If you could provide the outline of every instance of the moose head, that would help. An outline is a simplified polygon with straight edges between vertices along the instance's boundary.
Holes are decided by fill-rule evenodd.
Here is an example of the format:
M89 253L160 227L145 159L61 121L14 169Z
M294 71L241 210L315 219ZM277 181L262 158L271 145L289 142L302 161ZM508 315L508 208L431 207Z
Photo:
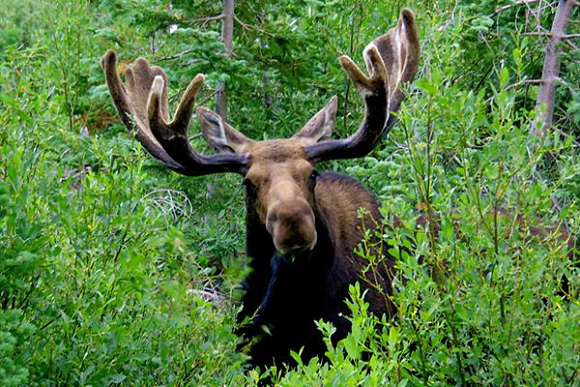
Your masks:
M112 99L123 123L133 132L149 153L175 172L190 176L230 172L242 175L246 186L248 255L253 258L252 271L244 283L247 292L242 315L255 317L254 324L269 324L275 327L269 342L253 352L254 364L266 364L286 351L306 342L315 329L313 321L320 318L335 320L342 311L348 285L361 277L361 263L354 264L353 249L362 237L356 209L363 206L378 216L377 204L373 197L352 179L336 174L319 174L315 167L320 161L363 157L372 151L397 120L395 114L405 97L400 85L411 81L417 71L420 49L413 13L405 8L396 27L371 42L363 51L368 77L347 55L340 58L341 65L365 101L366 112L359 129L350 137L343 139L331 139L337 108L337 97L332 97L324 108L317 113L292 138L257 141L248 138L210 110L201 107L196 110L204 137L219 154L202 156L191 148L187 130L193 111L194 101L205 77L200 74L194 78L182 96L174 116L170 120L167 93L167 76L163 70L140 58L125 72L126 84L122 83L116 69L116 54L109 50L101 60ZM290 263L286 267L277 260L289 255L309 257L313 265L300 271ZM298 315L291 334L284 327L284 321L293 309ZM306 281L301 292L291 291L293 280ZM384 289L389 289L390 275L384 274ZM384 306L377 305L371 310L384 311ZM310 354L320 354L317 349Z

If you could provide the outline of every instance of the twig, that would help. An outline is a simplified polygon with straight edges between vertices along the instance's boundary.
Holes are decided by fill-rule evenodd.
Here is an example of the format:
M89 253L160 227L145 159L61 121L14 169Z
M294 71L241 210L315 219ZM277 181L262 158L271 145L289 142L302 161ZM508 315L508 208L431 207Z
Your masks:
M188 136L188 140L191 140L189 141L200 138L204 135L202 134L204 133L201 132Z
M559 77L555 77L554 80L554 81L559 83L568 88L569 92L574 96L576 95L577 91L575 88L563 79Z
M562 39L564 39L564 43L566 43L571 49L576 50L579 48L569 40L571 39L578 38L580 38L580 34L578 34L558 35L548 31L542 32L536 31L532 31L534 32L527 32L522 35L531 36L543 36L556 37Z
M252 29L249 25L243 22L234 14L233 16L234 20L235 21L240 24L240 25L243 29L250 30Z
M234 21L236 21L243 29L248 30L254 30L262 34L267 35L271 37L275 36L275 34L269 32L257 27L247 24L242 21L235 14L233 15Z
M580 34L559 34L551 32L527 32L523 34L526 35L532 35L536 36L539 35L544 36L557 37L561 39L567 39L580 38Z
M507 90L518 87L523 85L532 84L543 84L547 82L546 80L540 79L526 79L507 86L506 86L505 90ZM574 87L561 78L556 76L553 80L567 87L571 94L574 95L578 92L573 88Z
M53 318L53 319L43 325L39 330L40 331L44 330L56 321L56 318Z
M227 16L224 14L220 14L220 15L209 17L194 19L193 22L201 22L202 24L202 26L208 23L208 22L221 20Z
M549 32L548 31L544 32L533 31L531 32L524 32L524 35L531 36L545 36L554 37L562 39L564 39L564 43L565 43L572 49L577 51L578 47L568 39L573 39L580 38L580 34L576 34L560 35Z
M519 87L523 85L534 84L541 84L545 82L543 79L526 79L507 86L506 86L505 90L510 90L510 89Z
M222 303L226 300L224 296L218 292L213 290L197 289L188 289L186 294L189 296L198 296L208 302L217 303Z
M510 90L510 89L519 87L524 85L535 84L541 84L545 81L541 79L526 79L507 86L506 85L505 90ZM484 101L486 104L490 104L494 101L495 97L496 96L491 96L491 97L487 99Z
M178 59L195 51L194 49L189 49L177 54L164 57L161 58L156 61L158 62L170 61ZM194 59L189 63L197 63L202 61L202 59Z
M253 30L265 35L271 36L272 37L276 35L272 33L246 23L239 19L238 15L233 14L233 20L239 24L243 29L248 30ZM221 20L225 18L230 15L221 14L220 15L209 17L194 19L193 22L201 22L203 26L208 23L213 21L217 21Z
M217 94L218 90L216 89L214 89L214 90L211 95L210 95L202 100L198 105L201 106L205 105L209 100L213 99L216 94Z
M490 17L494 17L501 13L502 12L512 8L515 7L522 5L526 5L539 2L541 0L519 0L519 1L513 4L509 4L501 7L488 16Z

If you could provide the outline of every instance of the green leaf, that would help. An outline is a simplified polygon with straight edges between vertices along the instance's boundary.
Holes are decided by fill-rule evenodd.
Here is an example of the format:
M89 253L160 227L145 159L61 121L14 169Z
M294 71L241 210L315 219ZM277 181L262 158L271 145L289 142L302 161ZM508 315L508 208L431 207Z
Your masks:
M360 358L361 354L360 348L354 336L352 335L348 335L343 341L346 350L348 355L351 359L357 360Z

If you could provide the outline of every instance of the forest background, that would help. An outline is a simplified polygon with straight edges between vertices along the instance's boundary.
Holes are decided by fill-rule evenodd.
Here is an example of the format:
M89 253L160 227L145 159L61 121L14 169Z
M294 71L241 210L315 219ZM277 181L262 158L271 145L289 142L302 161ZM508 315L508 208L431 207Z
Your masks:
M264 376L280 385L386 386L517 385L580 386L580 319L578 259L570 237L580 231L580 64L578 7L572 5L567 31L560 44L552 125L544 125L545 105L536 108L546 50L556 10L568 1L417 1L307 0L239 1L235 6L232 55L228 55L221 38L223 2L195 0L2 0L0 10L0 386L229 386L254 385ZM382 238L404 248L413 240L413 253L397 250L399 272L394 297L399 313L389 321L368 316L359 289L353 286L351 301L353 333L337 345L328 344L328 363L313 361L283 373L281 367L260 372L246 369L244 353L236 352L235 319L239 297L236 286L245 274L243 189L237 176L182 177L168 171L146 154L116 118L98 61L108 48L117 50L122 67L141 55L167 70L172 104L197 72L206 73L206 84L198 103L214 107L215 93L225 84L228 120L255 139L290 136L335 93L340 97L336 135L344 137L355 131L365 109L337 63L339 55L347 54L360 63L363 46L395 24L403 6L415 10L422 43L421 67L400 114L400 121L378 149L365 159L327 163L320 167L353 174L381 199L387 227L395 216L404 221L400 228L385 227ZM415 225L421 211L438 219L439 232ZM193 122L190 132L194 148L210 153ZM432 278L420 258L430 267L444 265L447 276ZM321 322L320 327L329 337L333 327Z

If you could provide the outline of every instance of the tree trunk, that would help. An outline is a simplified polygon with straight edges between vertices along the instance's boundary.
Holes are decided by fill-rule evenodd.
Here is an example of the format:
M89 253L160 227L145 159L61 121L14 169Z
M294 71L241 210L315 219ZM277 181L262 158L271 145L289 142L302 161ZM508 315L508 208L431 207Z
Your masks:
M226 51L225 53L228 58L232 58L233 52L233 32L234 0L223 0L223 13L222 36L222 41L225 47ZM216 113L220 115L225 120L227 120L227 101L226 88L225 84L222 82L217 85L216 100Z
M558 79L559 75L560 63L559 56L562 52L561 43L562 38L566 35L568 23L574 6L576 2L573 0L560 0L557 9L553 22L549 41L546 47L546 51L542 74L542 82L539 91L536 103L536 107L539 111L545 104L545 110L540 117L540 121L533 124L530 130L530 135L535 136L544 136L552 124L555 100L555 83Z

